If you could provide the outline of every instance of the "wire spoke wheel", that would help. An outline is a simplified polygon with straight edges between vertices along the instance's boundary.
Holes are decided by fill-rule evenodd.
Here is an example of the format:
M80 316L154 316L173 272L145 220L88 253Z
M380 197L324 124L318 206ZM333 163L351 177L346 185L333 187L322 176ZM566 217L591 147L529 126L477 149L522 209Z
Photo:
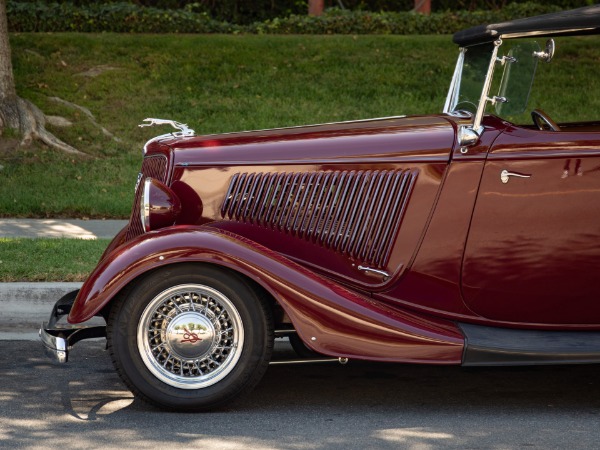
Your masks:
M142 314L137 331L137 343L140 354L148 369L160 380L169 385L184 389L195 389L209 386L223 379L231 370L239 359L244 340L244 331L239 313L231 301L223 294L207 286L195 284L187 284L172 287L156 296L148 305Z
M249 392L260 381L268 366L273 347L273 322L271 300L260 288L235 272L207 264L194 263L174 265L156 270L140 278L121 294L111 309L107 325L108 350L119 375L136 396L157 406L177 411L205 411L223 406Z

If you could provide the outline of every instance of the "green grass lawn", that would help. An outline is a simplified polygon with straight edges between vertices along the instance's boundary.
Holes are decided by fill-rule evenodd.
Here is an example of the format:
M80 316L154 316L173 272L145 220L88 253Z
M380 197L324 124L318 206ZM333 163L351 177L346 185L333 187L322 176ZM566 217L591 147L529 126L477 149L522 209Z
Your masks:
M186 123L203 134L395 115L441 112L457 54L449 36L267 36L245 35L136 35L114 34L41 33L11 35L11 41L17 87L20 95L34 102L48 115L61 115L75 124L68 128L48 127L60 138L93 156L87 159L69 156L37 147L14 154L1 151L0 217L84 217L127 218L131 206L133 188L141 160L141 148L146 140L167 129L137 128L145 117L171 118ZM597 37L560 40L554 64L540 64L532 99L558 121L597 116L600 104L597 72L600 50ZM118 143L106 136L80 111L51 100L54 96L89 109L99 123L123 141ZM89 76L90 69L100 69L98 76ZM583 62L573 71L575 60Z
M83 281L95 266L107 245L109 241L105 239L95 240L63 239L16 239L0 238L0 282L27 281Z
M143 143L154 135L164 133L168 129L141 129L136 126L146 117L169 118L184 122L202 134L394 115L438 112L443 103L455 58L455 51L448 38L436 36L414 38L399 36L261 36L67 34L16 34L11 37L16 79L20 95L35 102L46 114L64 116L75 124L69 128L48 127L60 138L95 157L87 160L36 149L13 156L4 155L0 201L0 215L16 217L128 217L133 188L139 168ZM54 96L88 108L102 125L121 139L121 144L105 136L79 111L52 101ZM110 68L94 78L85 72L98 67Z
M7 138L0 141L0 217L57 217L128 218L145 140L168 131L164 128L137 128L145 117L169 118L186 123L200 134L204 134L406 114L425 114L441 112L458 52L448 36L326 36L152 35L44 33L38 34L12 34L11 41L18 94L36 104L48 115L61 115L74 123L70 128L47 127L60 138L92 156L87 158L69 156L38 145L15 152L6 151ZM529 109L542 108L558 121L600 119L600 83L597 73L600 60L599 37L559 39L554 63L539 64ZM41 280L81 280L91 269L108 243L101 241L45 240L4 240L0 240L0 281ZM82 112L51 100L54 96L90 109L98 123L120 138L120 143L104 135ZM520 120L530 122L526 114Z

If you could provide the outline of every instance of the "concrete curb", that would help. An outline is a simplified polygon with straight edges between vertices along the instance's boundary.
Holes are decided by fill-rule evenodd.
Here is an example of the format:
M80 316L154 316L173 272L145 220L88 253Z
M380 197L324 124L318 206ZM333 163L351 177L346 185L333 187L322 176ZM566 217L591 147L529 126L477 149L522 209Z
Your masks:
M0 340L29 339L37 339L37 332L42 322L47 321L54 305L57 300L67 293L80 288L83 283L57 283L45 282L39 283L23 282L15 283L0 283Z
M19 282L17 283L0 283L0 340L31 339L37 339L37 333L42 322L48 320L54 303L65 294L81 287L82 283L51 283ZM127 224L127 220L89 220L67 219L0 219L0 238L42 238L111 239Z

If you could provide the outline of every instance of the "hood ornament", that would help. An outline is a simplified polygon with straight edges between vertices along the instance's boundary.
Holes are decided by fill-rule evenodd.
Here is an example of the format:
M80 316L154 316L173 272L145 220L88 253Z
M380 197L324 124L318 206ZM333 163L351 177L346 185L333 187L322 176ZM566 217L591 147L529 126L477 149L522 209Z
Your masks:
M176 129L180 132L169 133L175 136L182 137L193 136L195 135L195 131L187 126L187 124L183 124L179 122L172 120L161 119L155 118L147 118L142 121L149 123L144 123L137 125L140 127L149 127L157 125L170 125Z

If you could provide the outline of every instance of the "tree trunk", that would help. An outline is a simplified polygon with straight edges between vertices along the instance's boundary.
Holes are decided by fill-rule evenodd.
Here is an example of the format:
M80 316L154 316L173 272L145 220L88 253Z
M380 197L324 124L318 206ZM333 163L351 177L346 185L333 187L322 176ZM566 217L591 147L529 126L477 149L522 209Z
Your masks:
M414 10L418 13L429 15L431 12L431 0L415 0L414 3Z
M12 66L11 53L8 34L8 30L6 10L6 0L0 0L0 129L9 128L19 128L17 99Z
M85 155L73 147L61 141L45 129L45 116L37 107L30 102L17 96L14 79L11 56L6 9L6 0L0 0L0 135L5 128L18 130L22 137L21 145L29 145L35 138L52 147L70 153Z
M324 0L309 0L309 7L308 14L312 16L319 16L323 13L324 5Z

